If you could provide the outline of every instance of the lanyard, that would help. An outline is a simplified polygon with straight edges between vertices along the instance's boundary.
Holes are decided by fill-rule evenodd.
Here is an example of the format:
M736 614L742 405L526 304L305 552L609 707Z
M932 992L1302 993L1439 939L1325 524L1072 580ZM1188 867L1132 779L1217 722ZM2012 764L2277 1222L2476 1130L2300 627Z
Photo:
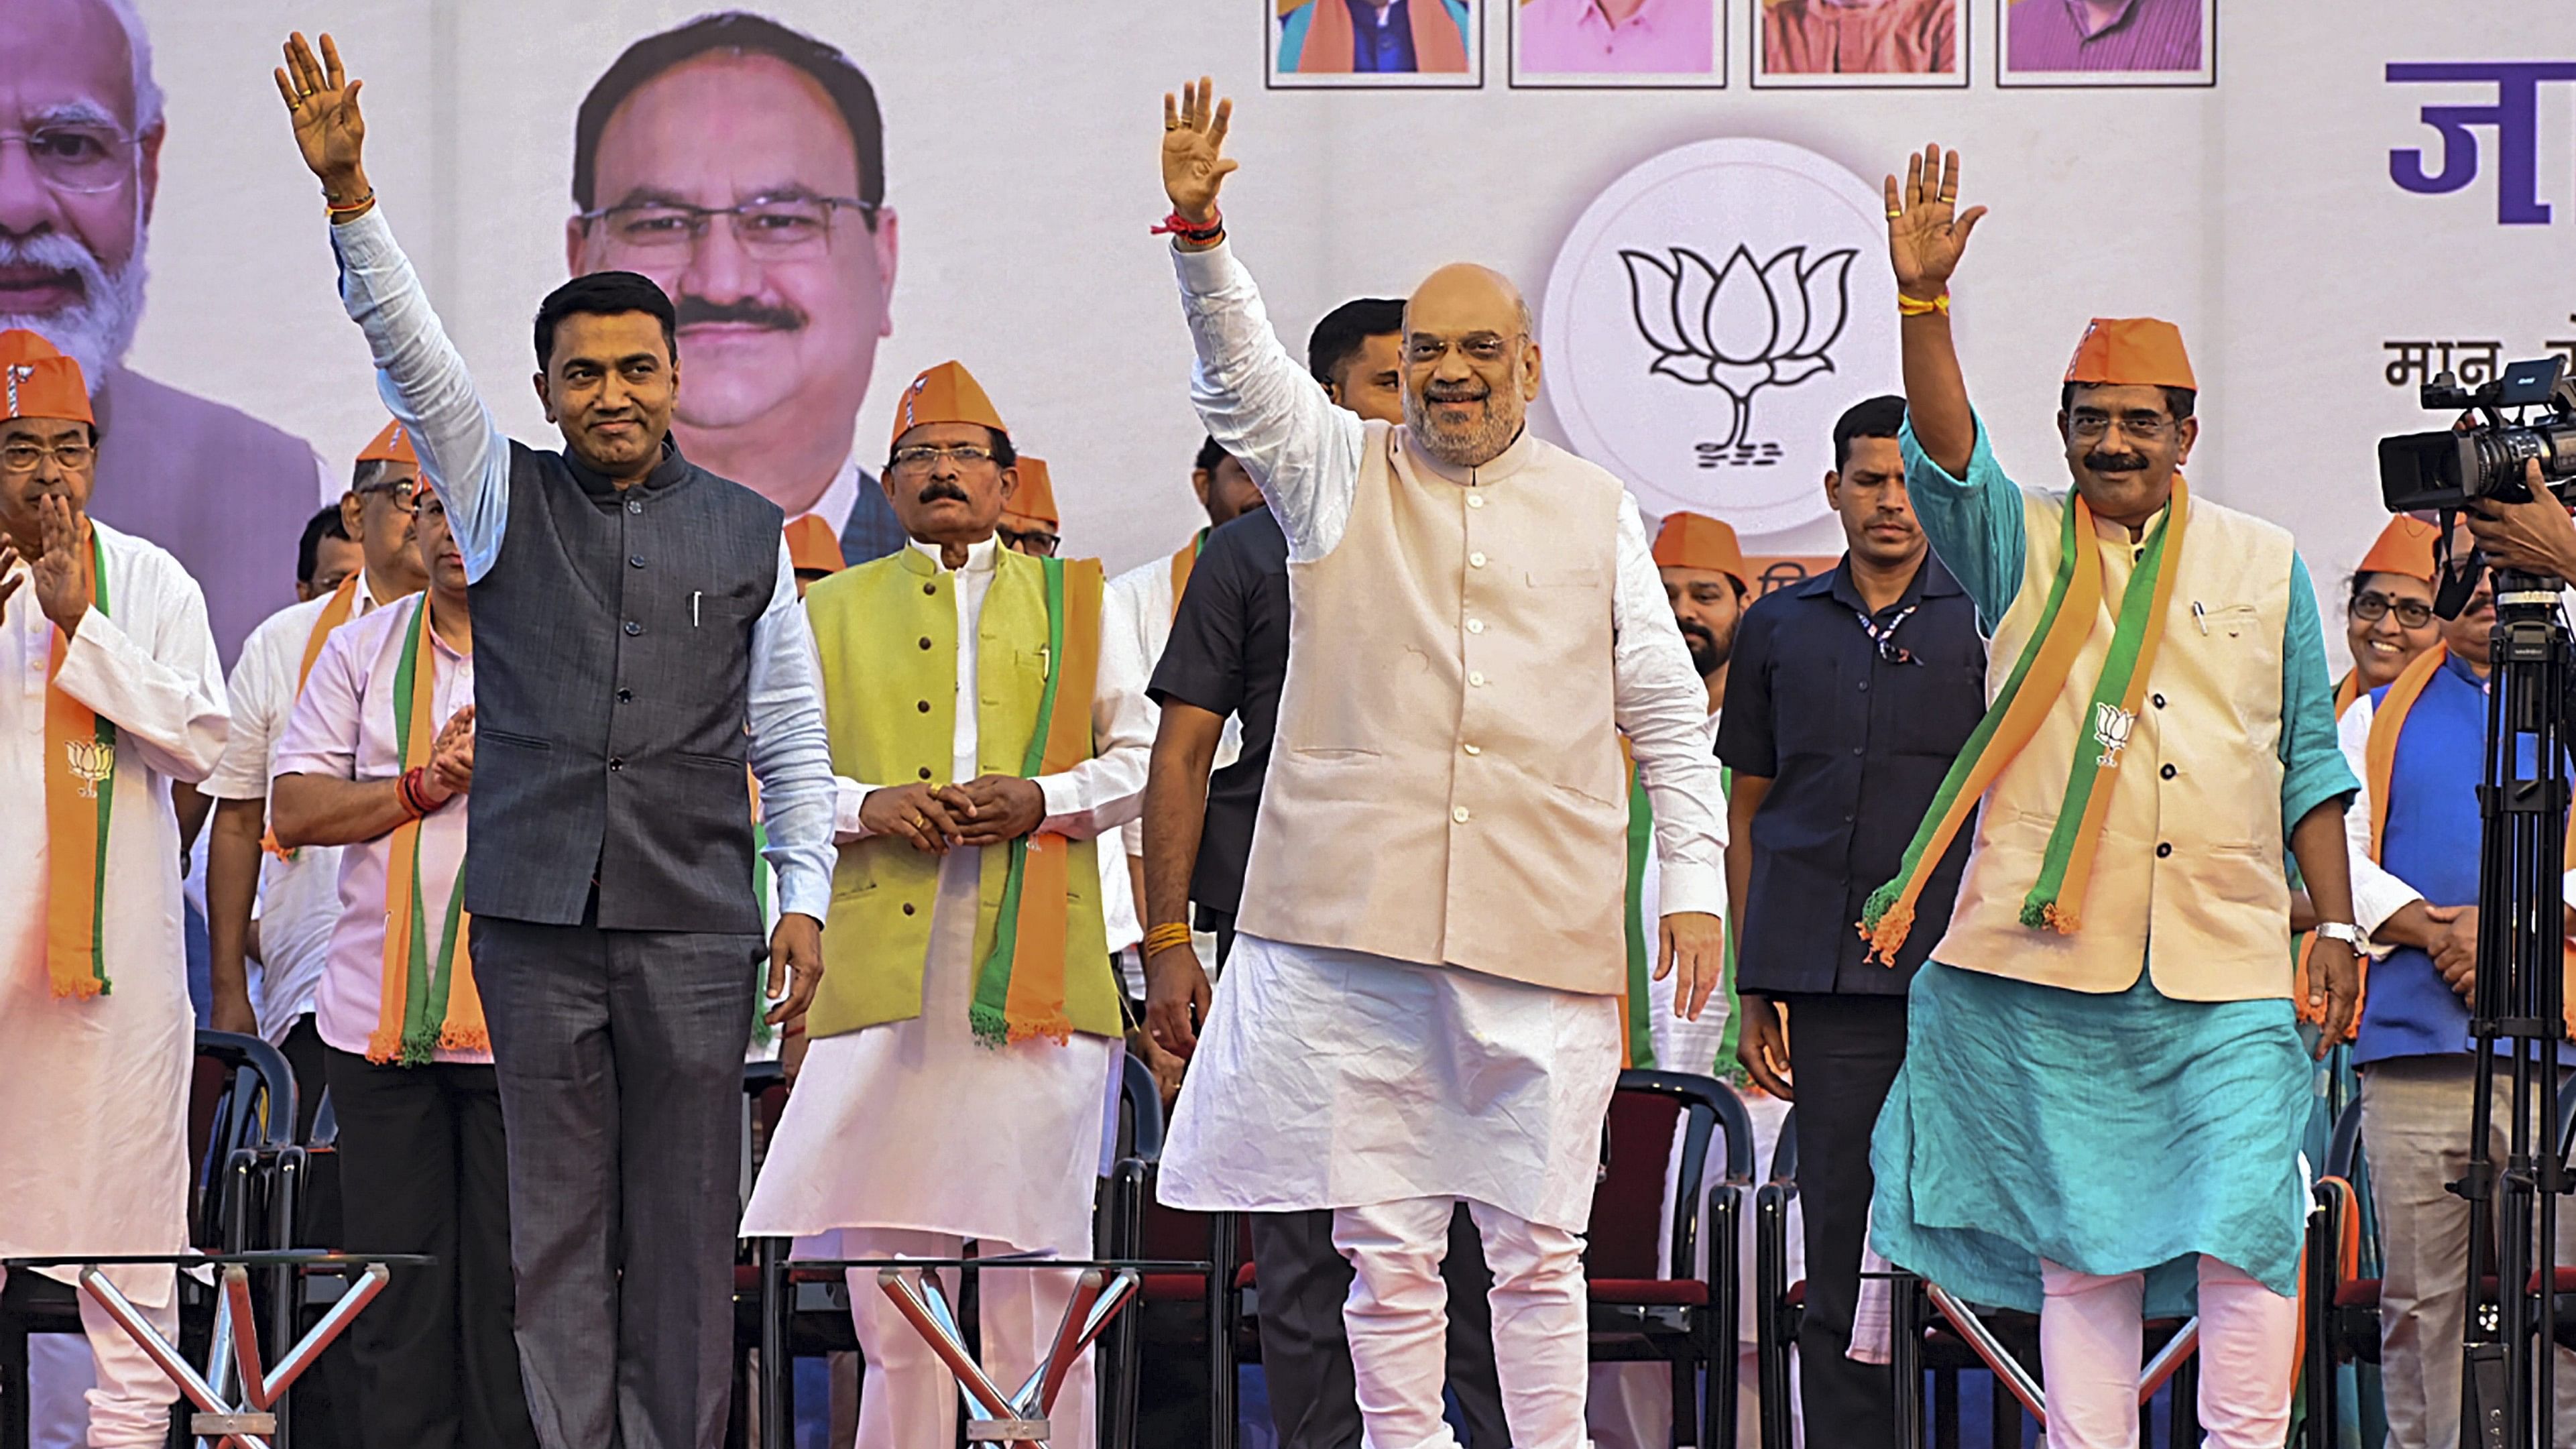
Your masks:
M1893 635L1919 609L1919 604L1908 606L1898 612L1882 626L1868 614L1856 609L1855 616L1875 647L1879 658L1886 663L1900 665L1919 662L1911 652L1894 642Z

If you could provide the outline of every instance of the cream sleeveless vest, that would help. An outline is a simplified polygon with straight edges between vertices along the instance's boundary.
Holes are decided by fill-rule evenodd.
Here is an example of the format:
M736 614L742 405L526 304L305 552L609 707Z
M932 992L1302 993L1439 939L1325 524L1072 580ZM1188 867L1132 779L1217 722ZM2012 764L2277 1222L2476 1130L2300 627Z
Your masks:
M2020 905L2040 869L2076 748L2100 752L2107 744L2088 708L2137 553L2120 526L2103 524L2103 602L2097 620L2046 723L1987 793L1949 929L1932 954L1945 965L2090 993L2126 991L2146 965L2160 993L2198 1002L2288 997L2291 993L2281 760L2283 645L2293 553L2292 537L2278 526L2193 496L2184 551L2145 697L2130 727L2078 931L2068 936L2019 924ZM2023 492L2027 553L2020 591L1990 643L1989 690L1998 689L2036 626L2058 564L2066 495Z
M1369 423L1351 519L1337 546L1321 560L1291 564L1292 650L1239 925L1249 935L1473 971L1593 995L1623 990L1624 781L1613 716L1613 616L1621 484L1607 472L1527 434L1481 469L1453 469L1411 447L1406 430Z

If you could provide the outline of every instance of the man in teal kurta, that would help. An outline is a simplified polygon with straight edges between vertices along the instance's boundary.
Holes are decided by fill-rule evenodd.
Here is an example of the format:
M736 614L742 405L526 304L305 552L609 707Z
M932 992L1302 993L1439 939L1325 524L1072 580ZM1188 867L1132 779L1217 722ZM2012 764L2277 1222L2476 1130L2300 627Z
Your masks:
M2350 1016L2356 986L2341 809L2356 784L2338 752L2314 591L2285 531L2191 495L2179 472L2197 436L2193 383L2178 331L2147 318L2095 322L2070 367L2059 413L2074 493L2023 491L2002 471L1968 402L1948 333L1948 279L1983 208L1953 216L1958 160L1933 150L1888 184L1891 250L1903 298L1909 491L1932 546L1976 602L1992 651L1995 704L1952 780L1985 800L1953 925L1912 987L1908 1058L1876 1129L1873 1245L1891 1261L1974 1302L2040 1312L2052 1446L2133 1445L2141 1315L2184 1312L2196 1286L2202 1320L2202 1422L2213 1446L2276 1449L2285 1435L2296 1338L2295 1287L2305 1198L2298 1148L2311 1077L2288 997L2286 839L2325 922L2313 973L2331 1040Z

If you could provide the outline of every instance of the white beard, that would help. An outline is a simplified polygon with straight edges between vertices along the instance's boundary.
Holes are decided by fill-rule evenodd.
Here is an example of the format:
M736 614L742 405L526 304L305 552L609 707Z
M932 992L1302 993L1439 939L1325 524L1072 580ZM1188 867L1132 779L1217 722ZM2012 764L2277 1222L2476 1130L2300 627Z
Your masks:
M46 314L0 313L0 329L32 329L78 363L91 393L95 394L111 370L121 364L133 340L144 305L147 229L138 217L134 250L124 267L111 274L81 242L61 233L44 233L21 240L0 238L0 263L48 267L75 272L81 278L81 301L69 307Z

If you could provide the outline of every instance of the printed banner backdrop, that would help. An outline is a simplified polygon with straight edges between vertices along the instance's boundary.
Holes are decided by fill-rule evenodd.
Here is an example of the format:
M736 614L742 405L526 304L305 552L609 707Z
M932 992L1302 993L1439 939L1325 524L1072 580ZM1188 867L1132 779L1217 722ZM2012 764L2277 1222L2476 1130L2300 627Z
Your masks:
M1173 548L1191 527L1189 349L1162 240L1155 154L1161 93L1204 71L1236 100L1230 228L1292 351L1324 310L1355 294L1401 296L1436 263L1477 258L1517 277L1537 310L1548 378L1534 426L1622 473L1650 514L1685 505L1734 519L1755 555L1808 559L1840 548L1820 490L1835 415L1899 380L1878 181L1929 139L1966 152L1965 202L1991 206L1957 284L1956 318L1969 381L2002 459L2023 482L2064 486L2053 417L2062 365L2089 316L2155 313L2182 324L2203 382L2195 486L2294 528L2324 592L2339 667L2337 580L2380 527L2373 440L2428 425L2415 386L2445 364L2474 380L2513 358L2576 350L2576 8L2517 0L2345 0L2329 8L2238 0L2134 0L2125 31L2082 39L2067 0L1890 0L1926 14L1924 44L1892 39L1838 77L1796 43L1807 0L1646 0L1693 38L1666 60L1584 40L1565 0L1425 0L1406 34L1371 36L1337 0L1202 0L1178 6L763 0L755 9L848 54L883 106L882 178L855 161L847 102L793 69L741 57L636 91L593 146L595 205L649 193L716 207L779 191L884 202L873 231L837 207L826 254L788 257L752 232L683 247L659 274L682 294L685 439L700 457L801 507L849 457L881 462L893 396L918 368L956 356L981 377L1024 448L1050 459L1068 548L1123 568ZM385 208L504 426L532 442L553 439L527 381L533 303L572 267L613 263L613 237L572 225L576 112L628 44L695 17L697 3L345 0L336 5L138 0L167 117L147 202L133 185L48 199L14 136L0 147L0 312L43 312L91 290L141 295L129 362L173 417L212 399L310 444L327 484L282 463L266 429L171 431L207 497L169 506L169 543L214 583L227 652L258 613L291 599L293 528L382 421L360 335L339 311L323 216L269 76L289 27L330 28L365 85L370 169ZM112 0L20 0L51 19L0 45L0 64L134 122L115 31L80 24ZM79 269L64 236L97 261L84 284L41 285L26 266ZM100 485L150 490L143 458Z

